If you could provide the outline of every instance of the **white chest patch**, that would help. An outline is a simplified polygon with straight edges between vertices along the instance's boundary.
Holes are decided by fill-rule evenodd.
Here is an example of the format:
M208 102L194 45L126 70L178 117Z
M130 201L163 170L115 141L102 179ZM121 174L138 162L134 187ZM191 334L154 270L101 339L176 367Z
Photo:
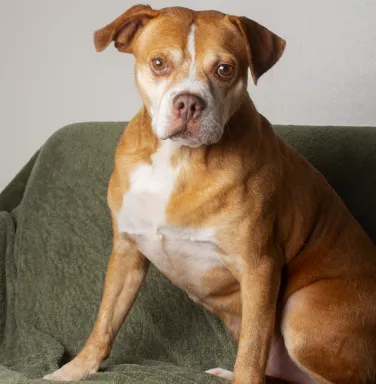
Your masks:
M171 165L171 156L177 148L177 144L167 139L152 157L152 164L141 164L130 176L130 188L123 197L122 207L117 217L119 231L129 234L135 239L140 250L151 262L176 284L187 290L196 298L205 294L205 288L201 284L201 278L207 271L216 266L223 266L220 255L216 251L215 229L211 228L200 229L175 227L168 224L166 216L166 209L180 169L178 165L175 169Z
M131 235L141 235L148 234L149 236L157 234L157 229L164 225L166 221L165 213L169 198L179 172L179 168L172 168L170 160L172 155L177 148L176 144L168 140L161 145L157 152L152 155L152 164L142 163L130 176L130 188L127 193L123 196L123 202L121 210L118 215L118 225L120 232L125 232Z

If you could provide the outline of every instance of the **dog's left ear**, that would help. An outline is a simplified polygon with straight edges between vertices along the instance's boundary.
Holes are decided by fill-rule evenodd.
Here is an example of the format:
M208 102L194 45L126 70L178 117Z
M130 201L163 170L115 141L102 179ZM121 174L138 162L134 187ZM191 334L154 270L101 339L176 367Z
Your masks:
M248 60L254 83L257 84L258 79L274 65L279 60L282 55L286 45L286 41L258 23L245 17L229 16L230 20L238 27L244 38L246 45Z
M115 46L120 52L132 53L132 42L138 31L149 21L159 15L159 11L153 10L149 5L135 5L129 9L111 23L94 33L94 41L95 47L98 52L102 51L113 41L115 41Z

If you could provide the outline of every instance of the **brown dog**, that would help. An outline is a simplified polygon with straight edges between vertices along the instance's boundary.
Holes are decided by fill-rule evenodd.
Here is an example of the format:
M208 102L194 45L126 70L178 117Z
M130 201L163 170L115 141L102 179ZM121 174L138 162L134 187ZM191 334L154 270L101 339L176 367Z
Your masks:
M114 169L109 185L108 199L113 221L113 247L107 271L103 299L95 326L85 346L74 360L46 378L56 380L73 380L96 372L101 361L109 355L114 338L134 302L144 279L150 261L194 299L221 318L240 342L234 372L234 384L263 384L266 375L299 383L376 383L376 250L374 245L321 174L277 136L266 119L257 112L246 90L248 67L255 82L278 61L285 47L285 41L255 22L243 17L235 17L212 11L196 12L182 8L154 10L148 6L135 6L95 34L95 44L98 51L104 50L113 40L120 51L134 54L136 59L136 82L145 105L129 124L117 148ZM232 378L232 373L215 368L210 373Z

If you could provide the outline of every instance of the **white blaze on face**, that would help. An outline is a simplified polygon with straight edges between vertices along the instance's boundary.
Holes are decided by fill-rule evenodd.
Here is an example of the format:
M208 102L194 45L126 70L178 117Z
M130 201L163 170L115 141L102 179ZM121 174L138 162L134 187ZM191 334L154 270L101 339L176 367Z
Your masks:
M162 97L158 110L156 110L152 120L154 130L157 136L161 138L165 137L168 132L169 125L172 117L173 109L173 101L176 96L181 93L194 93L200 95L206 102L210 96L210 92L207 85L196 79L196 53L195 49L196 25L192 24L190 31L187 38L187 49L190 57L186 59L190 60L188 76L184 79L172 86Z
M196 79L196 60L195 43L195 39L196 25L194 24L193 23L188 37L188 45L187 43L188 48L188 52L189 52L191 57L191 61L189 73L189 80L191 81L195 81Z
M197 144L202 144L202 141L210 141L210 138L213 137L213 133L217 133L215 140L219 139L223 131L222 124L222 120L219 114L218 105L215 101L208 83L197 79L197 73L198 69L197 65L196 42L196 25L192 24L190 31L187 37L187 50L189 54L187 58L189 61L189 69L186 77L179 82L174 84L163 96L159 104L159 108L155 109L155 114L153 114L152 122L154 131L158 137L163 138L168 134L170 124L173 112L173 101L176 96L181 93L196 94L204 100L207 106L206 110L201 113L200 122L200 131L197 138ZM194 146L194 143L189 144Z

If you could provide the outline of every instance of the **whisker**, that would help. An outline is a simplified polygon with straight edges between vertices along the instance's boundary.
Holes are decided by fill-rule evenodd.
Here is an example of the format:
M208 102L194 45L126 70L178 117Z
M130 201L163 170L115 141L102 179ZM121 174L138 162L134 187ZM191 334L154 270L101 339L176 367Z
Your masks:
M221 125L216 121L209 116L208 115L209 120L215 124L219 127L221 127Z

